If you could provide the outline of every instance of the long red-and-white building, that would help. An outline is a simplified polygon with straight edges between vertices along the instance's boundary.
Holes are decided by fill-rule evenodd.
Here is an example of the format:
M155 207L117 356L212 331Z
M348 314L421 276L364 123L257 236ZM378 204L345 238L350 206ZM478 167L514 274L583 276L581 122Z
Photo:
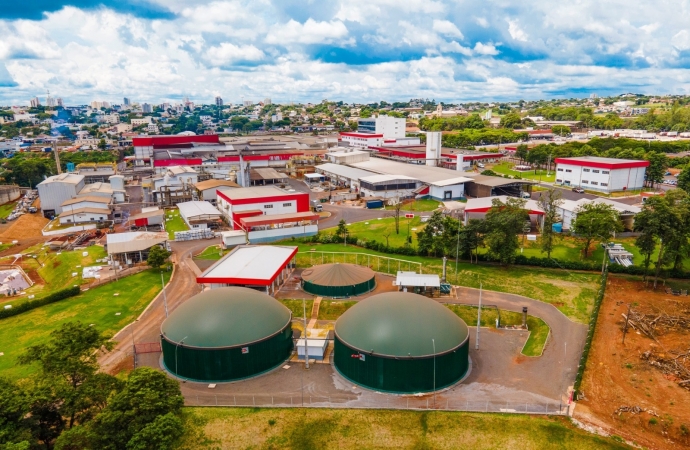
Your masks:
M590 156L562 158L555 158L556 168L556 184L566 186L579 187L586 189L607 192L612 192L643 188L646 178L646 169L649 165L649 161L607 158Z
M234 230L242 230L246 232L250 243L268 242L291 237L311 236L317 233L319 215L310 210L309 193L287 191L276 186L263 186L259 187L217 189L217 207Z

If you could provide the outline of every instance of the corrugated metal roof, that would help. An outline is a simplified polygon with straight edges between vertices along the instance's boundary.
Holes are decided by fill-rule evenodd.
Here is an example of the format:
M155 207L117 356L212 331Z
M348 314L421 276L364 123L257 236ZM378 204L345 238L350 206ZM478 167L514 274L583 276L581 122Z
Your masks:
M366 282L375 277L375 273L367 267L350 264L327 264L305 269L302 273L302 279L311 283L323 286L351 286Z
M201 216L221 216L221 212L217 209L210 203L206 201L192 201L179 203L177 205L181 215L186 218L191 218Z
M322 173L326 172L327 173L354 180L357 180L366 177L377 175L377 173L370 171L347 166L333 163L327 163L315 166L315 170Z
M236 183L228 180L218 180L210 179L212 180L207 180L199 182L193 185L195 188L201 191L209 189L214 189L222 186L225 187L231 187L236 188L240 186Z
M61 206L67 206L79 203L86 202L101 203L106 205L112 203L112 197L107 197L86 195L82 197L78 197L64 201Z
M203 279L243 279L268 281L287 264L297 247L273 246L238 246L232 251L208 269L199 277L199 282L204 283Z
M84 207L85 208L69 209L63 209L62 213L59 214L59 217L64 217L83 213L102 214L106 215L106 216L110 214L110 210L106 208L102 208Z
M270 197L279 196L285 196L299 194L299 192L290 193L276 186L261 186L257 187L233 188L220 189L225 196L232 200Z
M355 168L375 172L380 174L397 175L405 175L428 184L440 186L445 186L451 184L458 184L471 181L473 180L464 176L456 171L443 168L423 165L413 164L378 158L373 158L368 161L350 164Z
M161 217L166 213L162 210L158 209L159 210L149 211L143 212L129 217L129 221L133 221L139 219L149 218L154 217Z
M435 274L419 274L415 272L399 271L397 274L396 281L393 283L398 286L430 287L440 287L440 277Z
M72 173L65 173L56 175L49 177L45 180L38 184L41 185L47 185L47 184L60 182L61 183L78 184L84 180L84 176Z
M107 234L107 246L108 254L113 254L147 250L154 245L160 244L168 240L168 236L167 232L127 232L123 233Z

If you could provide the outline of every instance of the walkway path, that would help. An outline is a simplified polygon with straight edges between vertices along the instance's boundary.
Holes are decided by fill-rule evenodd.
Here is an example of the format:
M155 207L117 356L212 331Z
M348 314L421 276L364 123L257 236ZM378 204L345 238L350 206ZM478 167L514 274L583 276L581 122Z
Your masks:
M314 300L311 317L309 322L307 326L307 329L314 328L316 324L318 317L319 310L322 297L318 296Z

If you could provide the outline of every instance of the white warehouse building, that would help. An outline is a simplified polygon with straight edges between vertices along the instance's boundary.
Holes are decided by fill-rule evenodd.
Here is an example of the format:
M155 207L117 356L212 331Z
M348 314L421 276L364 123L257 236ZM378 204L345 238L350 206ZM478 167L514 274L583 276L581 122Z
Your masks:
M649 161L607 158L590 156L562 158L556 158L556 184L561 185L605 192L612 192L643 188L646 178L646 169L649 165Z

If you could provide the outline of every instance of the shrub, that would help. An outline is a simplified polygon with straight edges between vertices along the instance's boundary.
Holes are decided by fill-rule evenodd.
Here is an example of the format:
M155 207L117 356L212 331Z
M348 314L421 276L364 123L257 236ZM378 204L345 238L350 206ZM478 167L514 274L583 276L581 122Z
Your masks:
M43 298L24 302L10 309L6 309L0 310L0 319L14 316L28 311L46 305L78 295L81 292L79 286L75 286L55 292Z

